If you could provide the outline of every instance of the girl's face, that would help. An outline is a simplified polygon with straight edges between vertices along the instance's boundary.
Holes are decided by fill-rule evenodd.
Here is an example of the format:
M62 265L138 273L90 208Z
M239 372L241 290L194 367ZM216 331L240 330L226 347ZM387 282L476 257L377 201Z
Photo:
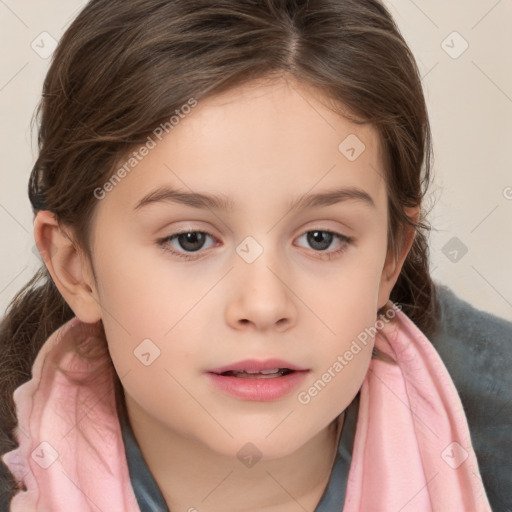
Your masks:
M371 357L373 339L362 344L360 334L374 325L378 308L385 304L396 277L393 262L387 261L387 202L382 155L376 131L370 126L353 124L322 105L313 91L281 81L270 85L256 82L196 104L193 98L165 129L158 128L120 174L122 179L104 187L93 220L93 262L97 279L92 291L103 321L111 355L134 413L224 455L233 456L250 441L267 460L291 453L329 425L345 409L360 388ZM258 364L273 358L282 361L267 366L303 369L287 377L212 376L212 370L240 369L239 361L254 360Z

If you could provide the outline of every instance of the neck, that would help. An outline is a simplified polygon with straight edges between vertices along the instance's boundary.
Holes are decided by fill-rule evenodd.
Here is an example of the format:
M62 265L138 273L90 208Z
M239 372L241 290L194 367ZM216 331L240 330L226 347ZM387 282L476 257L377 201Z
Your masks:
M307 510L315 510L327 486L336 454L344 416L333 422L293 453L279 459L261 460L249 468L237 459L220 454L194 439L182 435L149 418L134 400L126 395L126 409L131 426L145 460L170 510L222 512L229 510L240 512L280 512L297 511L297 507Z

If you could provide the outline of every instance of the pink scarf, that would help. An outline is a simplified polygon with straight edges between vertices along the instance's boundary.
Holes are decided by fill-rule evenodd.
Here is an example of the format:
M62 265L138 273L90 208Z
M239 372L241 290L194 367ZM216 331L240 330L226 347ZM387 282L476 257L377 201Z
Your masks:
M487 512L491 511L481 480L463 408L451 378L433 346L409 318L397 310L395 319L385 325L376 337L376 346L396 360L396 366L373 358L361 389L358 420L343 512ZM17 436L19 447L1 457L17 480L24 483L26 490L19 490L11 502L11 512L88 512L102 510L112 512L140 512L130 481L119 420L116 411L112 365L99 334L97 324L84 324L75 317L54 332L43 345L33 365L31 380L18 387L14 394L18 419ZM98 350L98 360L93 364L85 362L75 350L85 342ZM73 380L66 377L57 367L72 373Z

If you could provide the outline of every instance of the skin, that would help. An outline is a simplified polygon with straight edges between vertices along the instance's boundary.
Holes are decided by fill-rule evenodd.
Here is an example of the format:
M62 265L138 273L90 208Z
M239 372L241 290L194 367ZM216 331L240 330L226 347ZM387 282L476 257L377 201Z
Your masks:
M318 93L299 84L282 79L272 83L255 82L200 102L104 199L98 201L93 220L93 265L97 280L92 279L91 265L72 244L73 233L57 223L49 211L38 212L34 226L34 236L56 285L77 316L84 322L103 321L110 353L125 392L129 418L143 454L171 511L290 511L315 509L327 484L336 448L335 421L355 396L368 370L373 343L369 343L307 405L299 402L296 393L308 389L343 354L361 331L375 323L377 310L387 302L413 238L410 232L396 261L387 252L387 204L381 147L376 130L370 125L356 125L328 109ZM226 395L211 385L204 371L248 358L262 359L278 357L310 370L302 386L286 396L271 402L248 401ZM171 185L183 191L225 195L235 203L232 210L201 209L170 202L153 203L135 211L136 202L159 185ZM305 194L328 191L340 187L357 187L369 193L376 206L352 199L328 206L290 211L289 202ZM189 262L161 248L159 241L181 229L212 233ZM332 231L353 238L348 244L334 237L325 251L307 240L308 231ZM337 148L349 134L355 134L366 146L356 161L350 161ZM134 351L147 337L160 349L160 356L147 367L134 356ZM248 264L236 251L237 246L250 235L264 250L254 262ZM249 441L257 447L263 458L250 468L241 463L236 454ZM188 248L175 239L166 246L184 254Z

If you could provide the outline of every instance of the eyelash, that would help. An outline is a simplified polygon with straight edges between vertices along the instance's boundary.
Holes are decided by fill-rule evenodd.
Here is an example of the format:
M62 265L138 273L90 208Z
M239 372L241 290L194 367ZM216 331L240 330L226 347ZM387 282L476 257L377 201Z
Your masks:
M196 260L202 256L197 256L202 250L188 253L183 253L169 248L169 242L180 235L191 233L200 233L209 236L215 240L215 236L207 231L201 230L183 230L166 237L158 240L157 243L164 252L172 254L186 261ZM300 236L316 231L319 232L331 234L341 242L343 243L342 247L337 250L328 252L326 251L312 251L320 254L322 259L332 260L347 250L347 246L353 244L354 239L345 235L333 231L322 229L312 229L305 232Z

